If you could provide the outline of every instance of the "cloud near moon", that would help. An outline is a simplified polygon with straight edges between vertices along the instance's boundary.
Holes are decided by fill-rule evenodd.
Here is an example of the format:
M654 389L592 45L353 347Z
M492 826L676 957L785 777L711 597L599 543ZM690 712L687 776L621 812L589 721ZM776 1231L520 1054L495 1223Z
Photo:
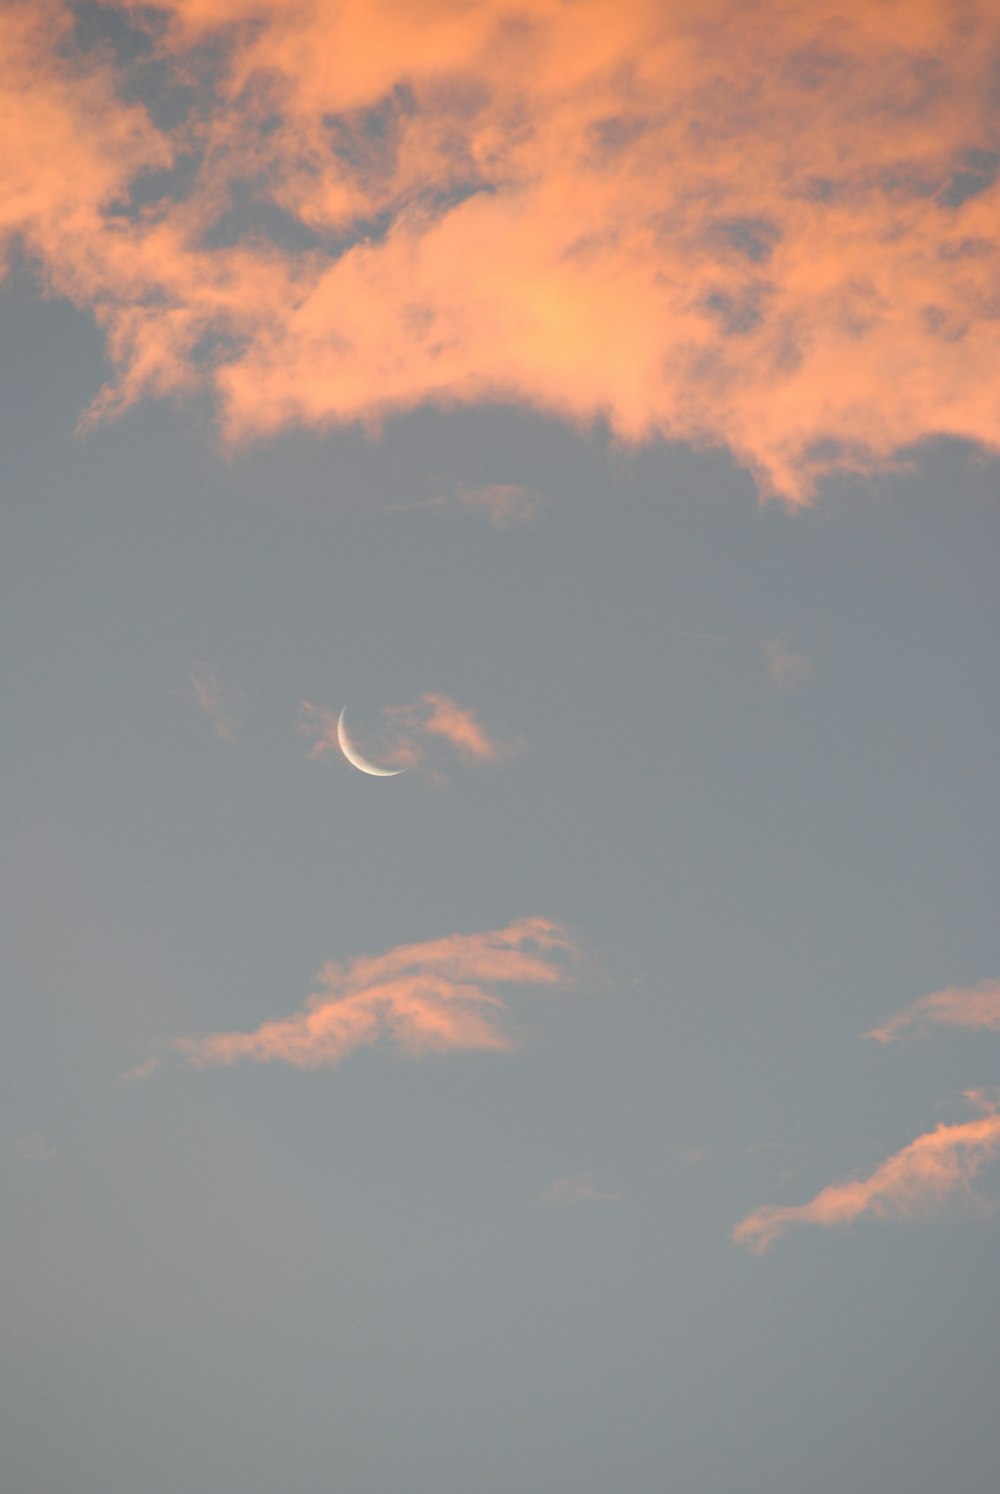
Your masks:
M0 81L8 130L19 146L0 161L0 236L32 259L46 287L93 312L116 373L89 416L101 419L146 396L210 391L227 442L345 421L371 421L420 404L514 400L578 423L603 418L624 442L660 437L728 447L766 494L805 504L825 473L890 467L913 443L948 434L1000 451L1000 131L995 103L1000 14L993 0L782 0L748 6L735 0L524 1L388 0L166 0L154 7L105 6L82 30L62 0L12 0L0 18ZM134 100L156 81L157 118Z
M524 744L520 740L506 741L492 737L479 720L475 711L438 692L425 692L415 700L404 705L384 707L377 763L360 751L345 725L346 708L336 717L333 712L305 701L298 716L301 730L314 739L308 755L313 761L340 754L363 772L382 777L394 776L410 768L419 767L436 774L432 756L439 743L447 746L463 766L496 765L521 752Z

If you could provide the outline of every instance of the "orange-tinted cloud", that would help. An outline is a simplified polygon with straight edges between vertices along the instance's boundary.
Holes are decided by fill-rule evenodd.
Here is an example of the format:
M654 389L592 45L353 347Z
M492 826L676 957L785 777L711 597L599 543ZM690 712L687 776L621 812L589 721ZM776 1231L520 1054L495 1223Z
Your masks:
M434 739L444 740L456 753L464 765L499 763L520 749L521 742L504 742L489 736L473 710L459 705L448 697L439 693L425 692L415 702L402 706L388 706L383 709L384 731L375 751L378 763L387 768L412 768L426 763ZM307 755L314 761L340 751L337 732L337 716L332 712L305 701L300 712L300 728L315 740Z
M543 500L541 494L520 484L498 483L477 487L461 487L458 492L458 501L464 508L485 514L495 529L509 529L532 524L538 517Z
M766 658L769 681L774 688L787 690L792 689L808 680L815 672L815 668L808 656L795 651L788 639L784 637L778 637L762 641L761 646Z
M602 1204L620 1202L621 1195L600 1189L594 1182L592 1175L588 1172L574 1175L557 1180L546 1192L543 1200L546 1204L557 1206L592 1203Z
M58 1154L42 1134L38 1132L33 1132L12 1140L9 1147L19 1162L24 1165L39 1164L44 1165L54 1160Z
M461 706L443 694L425 692L413 705L387 709L386 714L397 730L412 737L423 735L441 738L452 746L464 763L490 764L498 762L512 751L512 745L492 739L480 724L473 710Z
M968 1091L967 1098L986 1112L971 1121L941 1126L917 1139L888 1159L867 1178L851 1179L824 1188L811 1202L796 1206L768 1206L755 1211L733 1228L732 1239L759 1255L789 1229L799 1225L843 1226L866 1214L881 1219L904 1218L931 1213L955 1197L969 1194L973 1178L1000 1153L1000 1114L995 1097L980 1091Z
M519 921L503 929L472 935L453 935L440 940L400 947L382 956L358 959L349 965L325 964L304 1010L289 1017L265 1022L256 1031L219 1033L181 1039L176 1045L197 1065L229 1064L245 1058L261 1061L277 1059L305 1069L333 1065L356 1048L385 1040L411 1054L467 1049L509 1050L513 1045L507 1005L491 988L504 984L555 986L566 980L566 959L574 953L567 931L537 916Z
M909 1036L922 1036L939 1026L1000 1031L1000 981L983 981L972 988L948 988L924 996L894 1015L882 1026L864 1034L885 1044Z
M241 688L223 675L211 665L203 661L198 661L192 665L186 677L186 689L208 717L216 733L225 740L234 741L239 735L242 727L245 707L245 696Z
M828 470L874 471L923 438L945 433L1000 450L1000 127L994 102L1000 14L993 0L763 0L752 7L734 0L575 0L329 0L164 0L160 7L120 7L120 16L154 36L159 89L181 122L157 127L131 99L143 88L142 52L116 64L111 48L74 46L68 7L55 0L12 0L1 23L4 138L17 142L0 163L0 230L19 237L51 288L95 310L118 373L94 409L100 416L149 393L210 389L228 440L383 416L425 402L520 401L580 423L602 417L626 441L656 435L729 448L768 492L801 504Z

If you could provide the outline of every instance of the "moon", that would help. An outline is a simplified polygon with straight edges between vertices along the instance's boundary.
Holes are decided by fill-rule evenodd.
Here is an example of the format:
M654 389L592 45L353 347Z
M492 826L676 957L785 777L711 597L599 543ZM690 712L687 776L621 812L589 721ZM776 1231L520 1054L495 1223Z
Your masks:
M397 776L407 769L388 770L378 767L363 757L350 739L345 724L346 707L340 711L337 726L337 736L339 745L345 757L355 768L369 775L383 777Z

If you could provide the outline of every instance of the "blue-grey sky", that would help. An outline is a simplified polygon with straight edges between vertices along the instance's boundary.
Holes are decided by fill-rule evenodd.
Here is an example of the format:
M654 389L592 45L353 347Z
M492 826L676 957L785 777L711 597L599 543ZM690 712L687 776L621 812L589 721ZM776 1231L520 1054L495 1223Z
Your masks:
M315 244L244 212L207 105L187 138L176 98L256 42L224 35L232 11L177 1L154 52L111 8L80 8L52 67L52 95L85 122L77 137L151 193L150 146L97 139L101 89L143 112L198 181L157 187L194 213L206 256L245 244L268 311L235 342L203 310L220 285L188 246L164 280L178 341L155 319L166 302L78 263L44 212L8 189L15 238L0 301L3 766L0 1308L5 1342L0 1481L17 1494L515 1494L692 1494L993 1493L999 1450L994 1406L1000 1065L998 463L981 393L984 342L936 356L884 327L870 335L879 369L916 347L912 386L879 404L856 325L859 403L836 395L851 365L814 324L807 367L774 384L771 425L731 324L690 409L667 381L638 416L639 328L622 266L609 300L637 334L602 355L572 321L579 285L523 267L524 294L574 346L565 366L504 323L451 323L462 357L497 353L481 382L456 362L434 387L426 348L401 347L386 408L369 391L387 362L337 343L319 309L307 337L267 277L314 274ZM147 272L169 257L136 188L133 214L95 198ZM933 211L982 215L997 189L967 140L962 179ZM234 129L316 146L304 105L267 126L233 83ZM328 223L284 155L280 210L322 236ZM530 246L553 210L539 169L510 243ZM423 198L394 199L370 161L352 187L408 225ZM422 152L440 148L436 94L399 104ZM779 129L762 103L746 100L722 132L730 146ZM757 299L783 298L781 337L792 337L800 262L794 255ZM345 706L356 743L397 778L359 773L336 746L336 716ZM757 268L772 238L747 211L725 231ZM953 85L959 64L929 4L924 39ZM297 9L272 45L278 71L310 28ZM416 276L464 276L440 244L424 245ZM393 131L344 107L355 150ZM837 97L816 52L795 54L821 99ZM381 98L396 62L384 59L355 85ZM565 120L579 125L580 99L552 63ZM859 233L881 213L859 190L849 203ZM225 231L205 218L212 192L232 194ZM381 264L388 318L397 316L398 266ZM630 149L621 98L607 150ZM12 8L24 33L57 6ZM454 71L473 43L439 35ZM872 268L872 305L893 278L889 261ZM793 210L782 243L815 243ZM909 274L936 231L921 218ZM515 139L509 99L489 126ZM986 231L949 219L949 244ZM399 313L400 345L424 334ZM788 79L767 52L779 102ZM80 421L108 387L102 419Z

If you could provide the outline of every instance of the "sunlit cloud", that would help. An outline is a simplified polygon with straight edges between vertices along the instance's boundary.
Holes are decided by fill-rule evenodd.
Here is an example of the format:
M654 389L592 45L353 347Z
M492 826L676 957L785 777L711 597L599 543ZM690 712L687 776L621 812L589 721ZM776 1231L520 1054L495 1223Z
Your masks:
M971 1185L976 1176L1000 1154L1000 1104L996 1095L985 1091L968 1091L966 1098L984 1112L974 1119L953 1125L943 1124L902 1148L866 1178L853 1178L825 1187L810 1203L793 1206L765 1206L743 1219L732 1231L733 1241L760 1255L788 1230L800 1225L845 1226L866 1215L879 1219L905 1219L933 1214L954 1200L973 1197Z
M381 730L372 749L373 756L381 766L391 769L426 767L436 776L434 749L436 744L445 743L464 766L495 765L517 754L525 746L521 740L507 741L491 736L482 725L473 709L462 706L443 694L426 691L414 701L402 706L386 706L381 713ZM337 732L338 715L306 701L299 710L299 728L313 741L307 755L315 761L341 753Z
M594 1183L592 1174L586 1172L559 1179L546 1191L543 1201L549 1205L559 1207L580 1204L607 1204L621 1201L621 1195L603 1190Z
M494 483L475 486L459 484L450 492L440 492L428 497L402 500L388 505L391 512L427 512L443 518L472 513L483 516L495 529L507 530L529 526L539 519L546 496L536 489L517 483Z
M196 1065L231 1064L241 1059L278 1060L306 1069L332 1066L357 1048L384 1042L411 1055L460 1050L509 1050L516 1045L509 1006L493 989L499 985L558 987L566 982L574 948L568 932L540 917L521 920L503 929L472 935L460 935L398 948L380 956L361 958L348 965L326 963L318 975L316 988L301 1012L264 1023L253 1032L222 1032L182 1038L175 1044Z
M163 0L159 6L87 7L87 43L61 0L11 0L0 19L4 136L19 143L0 163L0 233L34 260L45 286L95 314L116 373L90 414L103 419L145 396L208 391L227 442L355 420L375 430L387 415L419 405L515 401L581 424L602 420L624 442L659 437L727 447L755 475L761 493L807 503L825 473L890 470L915 443L944 434L1000 450L1000 249L994 85L1000 14L993 0L767 1L748 7L731 0L580 0L571 6L528 0L512 11L498 0L336 0ZM159 123L134 101L155 80Z
M18 1162L24 1165L44 1165L56 1159L57 1153L41 1132L33 1132L17 1138L10 1142L10 1149Z
M923 996L893 1016L883 1025L863 1035L885 1044L912 1036L924 1036L937 1027L948 1027L1000 1031L1000 981L988 980L969 988L951 987Z
M243 726L245 711L245 695L242 689L205 661L198 661L192 665L185 678L185 687L179 693L196 702L205 713L217 734L225 740L236 741Z
M152 1075L159 1067L160 1061L158 1057L153 1056L141 1062L118 1076L117 1083L128 1083L139 1082Z
M793 689L813 676L816 668L805 654L795 651L787 637L776 637L762 641L761 646L765 656L769 683L776 689L788 690Z
M674 1145L671 1149L672 1155L681 1166L688 1168L701 1165L710 1160L712 1155L711 1150L706 1147L685 1147Z
M542 494L521 484L497 483L478 487L460 487L458 491L458 502L467 510L483 513L496 529L512 529L532 524L538 519L543 501Z

